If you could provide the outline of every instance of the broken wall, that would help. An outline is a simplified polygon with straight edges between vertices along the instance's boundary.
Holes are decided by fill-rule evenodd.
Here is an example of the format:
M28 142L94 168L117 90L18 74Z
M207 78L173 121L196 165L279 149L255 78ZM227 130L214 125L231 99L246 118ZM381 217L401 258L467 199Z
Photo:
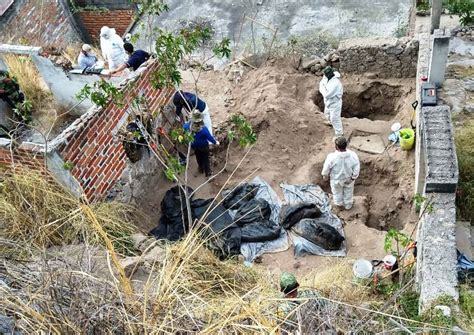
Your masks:
M102 199L120 178L127 164L127 158L121 141L117 136L121 127L127 123L127 118L131 110L132 101L136 96L143 95L147 100L150 112L159 111L160 107L166 104L174 91L170 89L158 90L152 87L150 79L152 72L157 69L159 63L154 63L138 79L133 85L128 85L124 88L125 102L122 107L112 102L103 108L92 110L69 126L54 142L55 149L65 162L69 162L72 167L71 174L80 184L86 197L90 200Z
M10 140L2 140L8 145L0 146L0 166L10 168L18 164L37 170L42 169L46 166L50 174L59 182L73 193L78 195L84 194L89 201L102 200L121 178L126 168L130 164L122 144L122 140L117 132L128 122L128 118L134 98L141 95L146 99L149 112L160 115L163 106L167 104L174 92L172 88L159 90L152 87L151 78L153 72L160 66L156 61L151 65L134 81L129 82L122 90L125 98L122 106L111 101L103 108L92 108L85 114L77 119L58 136L46 146L32 143L29 147L22 144L10 153ZM163 120L159 116L157 120Z
M356 38L342 41L339 46L338 52L340 60L340 71L346 73L370 73L375 75L380 78L411 78L416 76L417 70L418 50L419 44L417 40L413 40L409 38Z

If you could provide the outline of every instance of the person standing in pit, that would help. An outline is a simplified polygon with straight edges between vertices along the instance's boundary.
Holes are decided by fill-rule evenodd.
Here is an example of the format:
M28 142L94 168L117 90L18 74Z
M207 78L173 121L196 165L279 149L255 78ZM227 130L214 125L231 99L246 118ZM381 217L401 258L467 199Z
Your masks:
M340 79L340 73L336 71L331 67L327 66L323 71L324 75L319 85L319 91L322 95L324 100L324 114L326 118L326 122L334 128L335 136L338 137L343 136L343 127L341 119L343 89Z
M191 144L191 148L194 150L198 167L200 173L205 173L206 177L212 176L212 172L210 168L209 153L209 143L216 145L219 145L219 143L211 134L206 126L205 126L202 113L194 111L192 115L191 121L184 123L184 129L192 134L194 138L193 142Z
M353 205L353 198L354 184L360 173L360 162L356 153L347 149L347 140L343 137L338 137L335 141L335 145L336 151L328 155L324 163L322 174L324 180L330 179L331 190L333 194L335 206L343 207L347 210L351 209Z

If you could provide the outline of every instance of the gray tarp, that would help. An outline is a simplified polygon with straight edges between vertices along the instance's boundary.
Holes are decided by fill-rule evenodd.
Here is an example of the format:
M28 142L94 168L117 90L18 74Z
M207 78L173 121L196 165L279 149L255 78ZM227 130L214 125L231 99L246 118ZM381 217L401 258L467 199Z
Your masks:
M290 245L289 236L292 243L295 247L295 256L302 256L307 253L316 255L331 256L339 256L341 257L346 255L346 242L344 241L340 250L332 251L326 250L298 235L290 231L290 233L282 229L282 232L279 238L271 241L252 243L242 243L241 248L241 252L244 257L246 263L251 263L259 256L265 253L272 253L284 251L288 249ZM304 185L300 185L280 184L284 194L286 205L295 205L301 203L314 203L321 210L322 214L327 220L326 222L333 227L344 237L344 232L342 224L338 217L331 212L331 207L329 197L319 186L310 184ZM256 177L251 183L260 186L255 198L267 200L271 207L271 220L280 223L280 213L282 208L282 204L275 191L260 177Z
M343 236L345 237L342 223L338 217L332 213L329 197L327 195L319 186L311 184L301 185L282 184L279 185L283 190L286 204L291 205L296 205L300 203L315 203L322 213L322 216L326 218L326 223L333 227ZM342 249L333 251L326 250L302 237L296 234L290 230L290 237L295 247L295 256L302 256L307 253L316 255L331 256L337 256L341 257L346 256L346 242L342 242Z
M284 251L288 249L290 245L287 232L283 229L282 229L280 237L274 240L264 242L242 243L241 248L241 253L244 257L246 263L251 263L259 256L265 253L272 253ZM281 202L274 190L260 177L256 177L251 182L251 184L258 185L259 188L255 198L265 200L270 204L271 210L271 214L270 219L275 222L279 223L280 212L282 207Z

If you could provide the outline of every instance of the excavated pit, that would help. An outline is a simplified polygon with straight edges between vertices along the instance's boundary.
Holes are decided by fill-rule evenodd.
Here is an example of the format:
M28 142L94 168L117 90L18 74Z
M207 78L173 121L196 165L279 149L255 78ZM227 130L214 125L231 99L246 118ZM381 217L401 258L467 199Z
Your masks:
M354 84L344 85L344 89L342 111L342 117L349 118L353 117L360 118L366 118L372 120L390 120L399 112L401 104L401 100L404 96L404 90L401 86L395 85L391 85L377 81L363 84ZM322 112L324 109L324 104L322 96L318 93L313 96L313 100Z
M354 201L362 201L366 214L361 221L367 226L379 230L388 231L390 228L401 229L406 225L410 217L411 209L410 203L412 195L406 192L407 188L402 185L403 181L403 177L401 177L397 166L391 166L382 160L377 160L373 155L357 152L361 163L360 175L355 184L354 197L360 199ZM332 194L329 182L323 180L321 176L316 176L316 181L328 194ZM319 162L313 166L313 170L318 171L322 170L323 163Z

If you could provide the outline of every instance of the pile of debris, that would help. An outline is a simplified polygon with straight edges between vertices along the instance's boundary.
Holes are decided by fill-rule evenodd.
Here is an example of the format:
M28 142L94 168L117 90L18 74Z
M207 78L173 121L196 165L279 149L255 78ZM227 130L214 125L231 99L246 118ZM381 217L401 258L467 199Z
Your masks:
M300 72L310 72L314 74L319 74L326 66L330 66L334 68L339 69L340 65L340 58L337 52L334 51L327 54L323 58L317 57L305 57L301 58L298 67L297 67Z
M470 41L474 41L474 25L470 25L472 26L460 27L456 28L451 31L451 36L459 37L460 38L464 38Z

